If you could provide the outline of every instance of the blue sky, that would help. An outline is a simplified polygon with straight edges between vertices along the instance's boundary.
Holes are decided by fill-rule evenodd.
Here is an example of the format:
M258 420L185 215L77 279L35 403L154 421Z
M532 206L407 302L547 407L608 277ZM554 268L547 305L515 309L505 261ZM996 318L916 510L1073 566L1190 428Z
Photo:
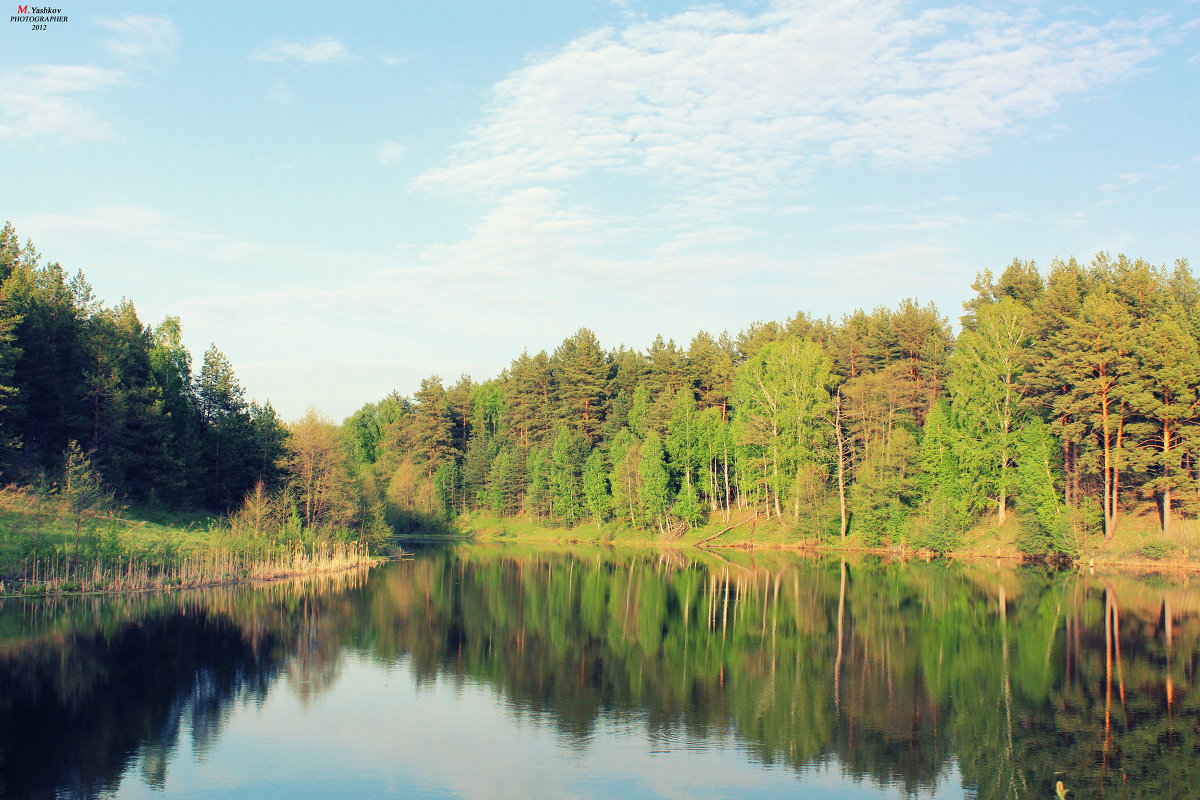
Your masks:
M1200 258L1200 3L1190 0L1160 5L993 3L960 6L899 2L755 2L694 5L680 2L201 3L55 0L70 20L40 32L0 16L0 213L51 260L85 272L103 302L131 298L147 324L178 314L196 361L213 341L230 357L247 392L294 419L312 404L338 419L395 389L410 395L427 375L493 377L523 350L551 349L582 325L594 329L604 346L646 347L658 332L685 345L698 330L737 332L756 320L785 319L799 310L832 317L916 296L956 320L975 273L1020 259L1088 258L1101 249L1163 263Z

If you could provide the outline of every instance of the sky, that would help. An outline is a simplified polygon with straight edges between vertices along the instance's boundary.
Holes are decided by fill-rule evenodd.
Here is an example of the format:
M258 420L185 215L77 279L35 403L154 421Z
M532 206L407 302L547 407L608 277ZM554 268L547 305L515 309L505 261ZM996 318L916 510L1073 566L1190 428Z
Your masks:
M784 320L800 311L832 318L914 297L956 322L977 272L1031 259L1044 271L1055 257L1088 260L1101 249L1165 265L1200 255L1200 2L1060 4L1024 2L963 5L837 0L704 3L580 0L312 3L53 0L67 20L34 30L11 0L0 21L0 215L49 260L84 272L99 299L111 305L129 297L147 325L178 315L196 368L213 343L230 359L247 394L295 420L311 405L338 420L394 391L410 396L429 375L492 379L522 353L553 349L582 326L593 330L604 347L645 349L659 333L685 347L698 331L737 333L756 321Z

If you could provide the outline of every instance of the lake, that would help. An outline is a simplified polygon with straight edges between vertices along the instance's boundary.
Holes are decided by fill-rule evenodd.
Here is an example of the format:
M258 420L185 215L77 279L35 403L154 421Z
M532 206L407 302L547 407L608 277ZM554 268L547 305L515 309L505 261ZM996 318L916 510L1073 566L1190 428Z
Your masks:
M102 797L705 798L748 797L878 798L1053 798L1061 780L1070 798L1200 798L1200 595L1186 578L1060 574L996 563L900 563L879 559L808 558L775 552L720 552L463 546L425 549L411 559L323 580L161 595L4 600L0 606L0 798Z

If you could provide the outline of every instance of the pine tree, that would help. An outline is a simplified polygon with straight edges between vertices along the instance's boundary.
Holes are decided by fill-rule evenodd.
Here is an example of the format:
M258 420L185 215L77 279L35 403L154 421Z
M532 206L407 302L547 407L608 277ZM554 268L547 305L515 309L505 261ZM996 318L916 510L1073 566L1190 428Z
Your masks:
M564 340L551 359L551 367L558 390L556 416L561 423L572 426L591 442L596 436L604 418L609 380L609 364L594 334L588 328L581 328L572 336Z
M415 396L416 405L408 429L410 450L420 463L424 463L426 475L430 478L445 464L452 463L456 452L453 445L454 424L448 399L440 378L436 375L422 380L420 389Z
M544 443L552 426L551 398L557 390L555 386L549 357L543 350L531 358L526 351L510 365L504 387L506 420L505 427L512 432L518 443L527 448L533 444Z
M1162 533L1166 537L1169 533L1174 499L1189 481L1182 462L1189 438L1194 437L1197 418L1200 414L1200 348L1195 337L1186 331L1176 317L1164 315L1148 319L1138 326L1135 336L1137 364L1129 401L1141 418L1129 427L1130 440L1137 443L1132 466L1150 474L1143 485L1161 498Z
M1065 365L1065 374L1060 378L1065 392L1054 399L1053 407L1056 417L1072 420L1071 425L1063 430L1071 438L1094 437L1099 447L1105 538L1112 539L1116 528L1125 427L1130 411L1127 400L1132 390L1133 361L1132 318L1126 305L1110 290L1103 289L1087 295L1078 318L1071 320L1061 333L1063 350L1075 353L1074 361Z
M254 432L243 390L228 360L213 344L206 352L200 374L196 377L195 391L198 407L205 426L205 442L203 459L205 495L208 503L217 508L227 508L238 500L252 484L257 474L254 441Z

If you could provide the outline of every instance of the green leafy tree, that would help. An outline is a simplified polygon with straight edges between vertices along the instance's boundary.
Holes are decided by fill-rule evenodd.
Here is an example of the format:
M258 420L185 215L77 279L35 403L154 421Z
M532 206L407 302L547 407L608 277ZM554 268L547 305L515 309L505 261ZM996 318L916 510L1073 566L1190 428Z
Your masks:
M558 519L570 525L577 523L585 515L586 509L583 487L584 452L587 442L582 434L564 426L560 428L555 438L549 466L549 483L552 513Z
M609 487L608 472L603 454L599 448L594 448L588 457L584 465L583 476L583 486L585 499L588 511L592 519L598 523L604 522L611 516L613 500Z
M635 435L627 428L623 428L612 440L609 453L611 466L609 477L614 514L629 520L630 525L638 526L643 515L640 510L640 479L638 467L641 459L641 444Z
M672 509L673 515L684 521L690 527L695 527L704 521L705 513L700 501L695 485L688 484L682 487L676 496Z
M313 408L309 408L303 418L290 426L284 462L289 486L302 516L303 527L311 529L344 527L351 522L356 512L352 492L352 478L346 446L338 426Z
M948 552L957 546L970 520L974 489L960 464L963 449L969 449L971 434L955 426L949 404L944 399L935 404L927 417L920 443L918 469L916 480L925 514L922 529L914 544L937 552Z
M552 514L552 499L549 476L549 455L544 447L534 447L529 451L527 459L527 485L523 502L525 514L537 519L546 519Z
M799 497L795 485L803 465L826 462L828 456L827 443L832 432L830 423L832 406L830 392L832 362L819 345L806 339L789 338L767 344L740 368L735 381L737 437L746 459L764 479L765 495L776 517L782 518L784 505L791 501L793 515L799 516Z
M960 466L972 468L969 484L988 496L996 506L997 524L1004 525L1008 501L1014 481L1012 473L1016 433L1024 416L1021 404L1022 366L1026 361L1024 351L1031 325L1031 311L1007 296L997 303L984 305L976 310L974 329L963 331L956 344L951 364L949 387L954 415L962 429L973 434L970 457L960 459ZM970 507L978 505L973 499Z
M441 464L432 477L432 483L434 494L436 512L441 516L448 519L454 516L460 505L461 481L458 466L452 461L446 461Z
M651 396L649 387L644 383L638 383L634 390L629 413L629 429L636 437L643 438L654 430L651 409Z
M112 495L105 488L99 471L95 468L90 453L83 451L75 441L71 441L63 455L63 471L59 489L59 493L71 518L74 530L73 555L78 560L80 538L85 525L85 517L93 511L104 508L112 502Z
M869 546L877 546L887 541L896 544L905 542L906 525L918 496L918 482L915 468L919 445L917 438L908 424L896 426L880 448L873 451L860 467L851 495L854 528L860 531L863 543Z
M1071 421L1062 432L1072 438L1091 436L1098 442L1105 538L1112 539L1116 530L1125 427L1130 411L1127 401L1132 390L1133 362L1133 322L1128 308L1114 292L1106 289L1091 293L1084 300L1078 318L1071 320L1060 336L1064 337L1063 349L1075 356L1065 364L1060 381L1067 391L1055 399L1053 407L1057 417Z
M1077 539L1071 532L1072 524L1061 501L1057 484L1061 481L1058 467L1061 450L1049 425L1037 419L1031 419L1022 427L1017 444L1017 468L1018 506L1022 514L1022 530L1017 544L1023 552L1040 558L1051 557L1072 557L1077 555Z
M698 428L696 404L690 387L677 390L672 406L672 412L665 443L670 469L675 474L675 483L694 495L694 479L700 465L701 453Z
M668 513L671 503L669 484L664 452L661 441L656 434L651 433L642 445L637 471L638 481L638 497L644 525L656 527L659 531L665 533L669 524Z

